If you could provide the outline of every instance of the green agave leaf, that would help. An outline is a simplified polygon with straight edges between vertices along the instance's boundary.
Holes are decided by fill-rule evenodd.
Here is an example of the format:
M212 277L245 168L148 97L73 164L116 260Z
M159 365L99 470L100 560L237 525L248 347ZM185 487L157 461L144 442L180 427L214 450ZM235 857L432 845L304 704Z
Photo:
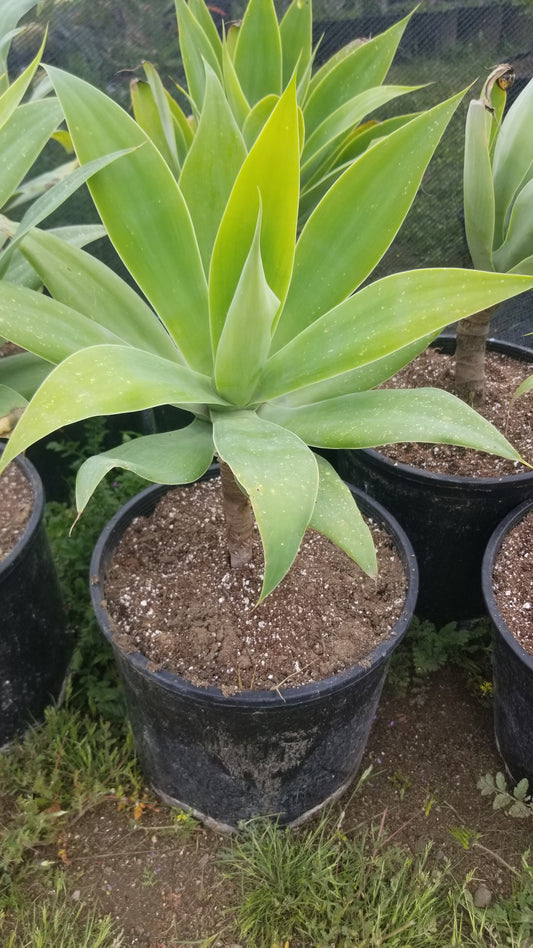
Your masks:
M241 129L250 111L250 106L240 84L230 53L229 39L223 44L223 58L222 56L224 85L226 95L238 125ZM230 30L229 35L231 34L232 30Z
M203 103L205 88L205 62L209 65L222 82L222 70L218 55L211 43L211 30L207 36L202 25L184 0L175 0L181 54L189 92L196 109L199 113Z
M530 275L533 271L533 255L525 258L509 270L509 273L516 274L523 274Z
M363 118L391 100L415 90L418 87L398 86L379 86L360 93L349 100L329 115L321 125L307 138L302 156L301 178L303 184L308 182L331 156L338 146L339 138L361 122Z
M81 248L97 240L104 238L106 234L105 228L99 224L82 224L78 225L70 225L47 229L47 233L54 235L73 246Z
M203 0L189 0L189 7L210 43L214 53L219 63L222 61L222 43L209 9Z
M21 101L31 82L38 68L46 42L46 34L36 56L30 64L14 82L9 85L5 92L0 95L0 128L4 126L7 121L11 116Z
M495 204L491 162L489 150L490 126L492 119L482 100L474 100L470 102L466 119L463 182L465 226L468 248L474 267L481 270L494 270L492 255L495 221Z
M315 456L319 472L319 487L315 505L309 526L329 539L348 554L368 575L377 576L377 563L375 549L371 533L357 506L349 489L329 463L320 455Z
M325 78L331 72L357 49L365 44L368 40L362 37L358 37L350 41L330 56L325 59L324 63L319 66L315 71L311 80L309 90L309 94L315 91ZM312 52L313 65L324 38L324 34L321 34Z
M380 122L375 120L367 122L348 132L341 140L340 144L335 144L330 155L328 151L325 167L320 166L305 185L301 183L299 217L299 227L300 231L314 209L329 189L353 161L379 140L416 117L418 113L412 113Z
M16 250L1 280L31 289L38 290L42 288L41 281L33 269L18 250Z
M416 117L420 113L409 113L382 120L371 120L353 130L342 145L335 159L336 163L352 161L364 152L370 146Z
M84 183L94 174L114 161L131 152L122 150L98 159L72 171L66 178L61 180L34 201L21 220L16 233L9 246L4 253L0 265L0 275L3 273L13 251L30 231L44 220L62 204Z
M0 383L0 437L4 438L9 433L9 429L5 430L4 422L11 413L26 407L27 401L20 393Z
M19 250L15 250L2 277L5 281L36 290L42 288L42 282L36 272ZM55 235L73 246L81 248L88 244L105 236L105 229L100 225L75 225L49 229L46 233Z
M294 82L292 82L280 98L277 105L242 165L229 199L214 246L209 281L209 296L213 347L215 351L251 245L257 221L260 192L262 205L261 253L267 283L281 301L285 298L291 275L297 219L299 187L299 131Z
M515 392L513 398L519 397L532 389L533 389L533 374L526 379L522 382Z
M241 20L232 22L226 31L224 27L224 34L225 44L223 43L226 47L229 59L233 62L235 54L235 51L239 35L241 28L242 22Z
M513 205L504 243L494 252L494 266L498 271L509 271L519 262L533 254L533 178L520 191Z
M16 390L25 401L30 399L52 369L51 363L29 352L22 352L18 354L4 357L0 360L0 380L2 385Z
M184 429L136 438L117 447L87 459L78 470L76 481L76 504L78 513L82 512L97 486L108 472L117 467L131 471L151 482L176 485L190 483L201 477L210 465L213 455L212 425L197 419Z
M41 102L37 101L21 105L15 110L9 120L0 130L0 152L2 156L2 173L0 177L0 208L4 206L30 169L54 130L61 121L62 117L60 104L54 99L48 99ZM24 149L20 146L24 141Z
M515 196L531 168L533 152L533 81L530 81L514 102L504 119L495 143L493 159L493 174L496 205L495 234L497 243L503 240L506 217Z
M167 102L172 118L179 161L181 166L183 165L186 155L194 137L193 129L191 123L176 100L165 89Z
M260 100L270 93L279 95L282 90L282 59L280 31L273 0L249 0L238 35L233 60L235 68L241 86L249 104L253 106Z
M171 167L175 174L179 174L180 164L176 142L176 136L174 123L171 111L169 105L169 97L157 72L151 63L145 62L143 66L159 116L161 128L168 151L171 157Z
M192 405L204 403L211 405L224 405L223 401L213 392L208 379L185 367L161 358L155 354L117 345L99 345L75 352L52 370L34 396L18 424L0 461L0 473L11 460L36 441L63 426L89 417L141 410L163 404Z
M82 164L119 149L141 147L101 171L90 180L89 188L110 238L128 269L154 308L189 364L198 371L210 373L212 366L208 319L207 287L200 254L186 203L168 166L151 141L129 115L103 93L81 80L54 68L48 68L64 111L78 156Z
M279 96L272 94L261 99L251 110L244 121L242 128L243 136L249 151L279 100Z
M406 389L360 392L293 409L266 404L260 408L258 413L261 417L288 428L310 445L326 448L368 448L398 442L452 443L499 455L514 461L520 460L519 455L504 437L492 425L460 399L445 391L430 388L412 390Z
M205 272L208 272L214 243L235 179L247 154L247 150L220 83L213 71L207 66L204 104L196 134L185 161L179 184L191 214Z
M313 513L318 489L318 470L315 457L302 441L284 429L261 419L251 412L220 413L212 410L214 444L217 455L228 464L239 484L244 488L251 502L261 537L265 555L265 575L259 603L275 588L287 573L296 556L304 533Z
M298 228L301 232L305 223L315 208L320 202L326 193L340 176L347 170L349 164L348 162L343 165L334 167L328 172L316 178L315 183L310 182L302 187L300 198L299 209Z
M311 0L292 0L283 17L280 24L280 32L282 52L282 86L285 88L296 69L297 85L305 76L310 74L309 68L311 64L312 54L312 5Z
M111 332L121 340L135 347L156 353L171 360L182 361L176 347L160 322L138 293L108 267L96 258L75 246L69 244L49 231L35 230L23 240L22 251L54 299L83 315ZM79 349L89 345L80 340Z
M265 401L306 385L321 381L373 362L454 322L533 287L533 279L450 268L417 270L394 274L367 286L315 321L269 359L254 397L258 401Z
M401 369L425 350L438 335L438 330L381 358L325 380L298 389L281 397L280 404L286 407L293 407L310 404L339 396L372 389L393 376Z
M37 0L3 0L0 10L0 38L14 29L24 14L37 5Z
M309 324L350 295L370 274L392 241L403 221L415 196L424 172L446 126L463 94L442 103L391 133L358 158L333 185L308 219L297 244L291 283L279 321L274 343L275 348L280 348Z
M7 70L7 58L11 45L12 40L23 30L21 28L8 31L5 35L0 34L0 94L2 94L9 88L9 78Z
M267 283L263 267L260 248L262 215L260 210L251 248L240 277L235 294L230 306L218 345L215 363L215 378L217 389L224 398L237 406L246 406L257 384L258 378L267 358L270 347L272 322L279 307L279 299L271 290Z
M120 345L124 342L120 337L108 329L73 309L32 290L4 281L0 281L0 333L15 344L51 362L56 364L79 349L108 343Z
M46 192L69 176L78 166L78 161L75 159L64 163L48 171L26 180L19 185L16 191L4 206L3 210L10 213L14 208L34 201ZM54 134L50 137L54 140Z
M507 98L506 92L495 82L490 93L491 104L494 111L490 129L490 145L491 163L495 145L500 130ZM483 91L485 93L485 86Z
M135 78L130 85L130 92L133 114L137 123L151 139L156 146L175 176L179 176L181 168L176 141L175 128L166 96L163 89L162 101L164 105L162 113L161 108L161 102L156 98L150 83Z
M304 108L307 135L311 135L338 107L365 90L381 84L385 78L411 15L410 14L381 34L370 40L361 44L348 47L343 56L343 50L328 63L325 69L317 71L310 84L309 95Z

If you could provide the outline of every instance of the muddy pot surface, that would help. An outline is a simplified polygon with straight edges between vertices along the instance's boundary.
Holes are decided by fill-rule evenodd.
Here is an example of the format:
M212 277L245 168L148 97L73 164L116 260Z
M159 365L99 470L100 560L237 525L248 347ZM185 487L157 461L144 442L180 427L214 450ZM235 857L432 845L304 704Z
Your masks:
M0 623L0 746L9 742L29 724L42 719L46 706L60 696L73 646L73 637L66 632L66 617L59 583L43 523L44 493L40 477L31 463L24 459L18 459L16 463L23 472L33 491L34 503L32 513L23 533L14 547L0 563L0 600L2 605Z
M482 576L483 592L487 610L493 626L494 727L497 746L508 773L517 781L525 777L533 786L533 656L526 651L509 629L498 607L493 590L493 575L495 563L505 538L524 517L533 510L533 501L529 500L507 515L497 527L490 538L483 561Z

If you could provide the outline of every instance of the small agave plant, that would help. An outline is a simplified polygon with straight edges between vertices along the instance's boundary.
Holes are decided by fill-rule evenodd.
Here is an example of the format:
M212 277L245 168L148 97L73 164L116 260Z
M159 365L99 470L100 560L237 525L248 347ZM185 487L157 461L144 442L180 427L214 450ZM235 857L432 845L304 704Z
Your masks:
M397 233L414 198L425 169L461 96L456 96L416 116L371 144L329 183L298 234L301 188L302 111L298 104L298 72L294 71L253 138L244 139L217 71L204 56L203 93L198 100L197 129L180 170L173 166L138 122L94 86L55 68L48 69L82 168L109 159L90 179L90 189L106 231L142 294L88 254L39 229L24 234L18 245L49 291L50 297L4 282L0 284L0 333L55 365L29 403L4 452L0 469L29 445L63 425L92 416L139 410L170 403L192 411L195 420L183 429L141 437L85 461L77 475L77 507L82 512L99 481L115 466L132 470L148 480L169 484L188 484L203 475L215 455L220 459L231 562L236 566L249 560L254 518L266 553L262 600L278 585L292 564L307 526L314 528L340 546L370 574L377 569L371 537L348 490L330 465L310 448L363 448L398 441L454 442L518 459L515 450L493 427L457 398L440 390L374 390L376 386L420 353L447 323L533 287L533 278L457 269L413 270L368 283L368 278Z
M473 265L476 269L505 273L533 274L533 84L529 82L503 117L507 89L513 84L514 74L510 64L504 63L494 68L484 84L481 97L470 102L466 122L464 166L464 209L467 243ZM479 405L483 402L485 386L485 347L494 308L490 307L460 322L457 333L455 387L457 394L470 404Z

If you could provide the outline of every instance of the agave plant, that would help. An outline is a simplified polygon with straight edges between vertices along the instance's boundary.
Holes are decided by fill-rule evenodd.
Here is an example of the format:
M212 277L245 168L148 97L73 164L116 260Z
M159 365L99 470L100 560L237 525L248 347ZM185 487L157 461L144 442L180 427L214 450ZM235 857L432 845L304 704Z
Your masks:
M185 96L193 115L188 116L165 89L153 65L144 63L146 82L134 80L131 85L132 106L137 123L149 134L184 190L192 173L203 177L204 189L198 193L198 214L209 200L218 201L220 216L232 186L235 166L252 143L294 71L298 76L297 94L302 107L299 130L302 137L307 128L310 138L301 148L301 179L310 181L303 187L299 207L299 226L337 176L374 140L407 122L409 115L378 122L373 119L360 124L363 116L399 95L409 92L411 87L381 86L405 29L409 16L372 41L356 40L338 52L311 77L313 57L311 0L293 0L279 26L272 0L251 0L241 26L231 25L227 39L219 37L204 0L196 0L188 7L184 0L177 0L181 53L191 92ZM29 167L18 162L18 151L5 155L5 163L17 173L16 185L5 178L3 210L12 213L22 204L38 198L19 223L0 214L0 246L11 238L7 251L0 255L0 278L38 288L39 278L17 248L29 228L41 222L92 173L92 167L77 170L77 159L20 184ZM53 363L28 351L21 356L4 358L0 366L0 428L7 434ZM220 138L215 152L228 147L236 151L230 162L219 162L217 187L206 193L213 176L211 142L204 143L204 126L209 125L209 136L218 120ZM81 246L103 234L97 227L55 229L65 239ZM8 27L36 4L26 0L12 0L0 24ZM207 86L209 107L195 153L182 174L196 132ZM38 56L20 85L22 95L38 67ZM205 63L211 63L221 87L206 77ZM51 135L71 147L70 136L63 130ZM261 57L256 56L258 34L261 38ZM189 201L194 201L196 191L189 189ZM0 132L0 154L3 158L3 139Z
M77 158L26 181L27 175L51 138L69 142L66 132L57 132L63 118L60 105L54 97L42 97L43 83L37 92L31 89L45 45L45 39L33 60L17 79L10 83L7 68L7 58L12 39L19 31L17 24L22 16L36 5L36 0L9 0L0 10L0 158L2 170L0 178L0 209L9 214L31 201L31 206L19 223L0 213L0 279L36 289L41 288L41 281L27 261L17 250L17 244L24 234L43 220L87 178L87 169L77 169ZM0 362L0 435L8 434L20 412L51 368L50 363L29 351L15 356L4 356ZM105 234L100 224L54 228L54 233L77 246L83 246Z
M301 152L299 221L300 227L325 192L348 165L372 143L408 121L413 115L398 116L378 121L375 112L394 99L411 91L414 87L383 84L410 17L406 17L373 39L357 39L343 47L312 73L317 50L312 47L312 0L292 0L280 23L272 0L249 0L241 23L233 23L220 37L204 0L175 0L181 56L187 82L186 101L190 116L165 89L153 65L144 63L146 81L134 80L131 85L132 106L136 120L155 142L178 179L195 136L209 83L209 70L217 77L224 100L220 120L230 124L233 135L239 130L243 145L249 150L274 108L280 95L294 75L300 120ZM212 112L219 106L213 98L212 84L209 88ZM205 155L206 171L214 155ZM222 160L219 173L228 174Z
M18 244L49 290L50 298L23 287L0 284L0 333L56 365L29 403L2 457L1 468L32 443L61 426L91 416L175 404L192 411L195 420L184 429L141 437L85 461L77 475L77 506L81 512L101 478L115 466L133 470L146 479L169 484L189 483L203 475L215 454L220 459L231 559L236 565L249 559L254 516L266 554L262 599L271 592L289 569L309 525L333 540L371 574L376 568L371 537L348 491L331 466L309 448L371 447L398 440L451 441L518 459L513 447L487 422L454 396L439 390L372 390L421 351L446 323L533 287L533 278L465 270L416 270L366 282L407 214L429 160L461 96L440 103L375 142L343 171L323 194L297 238L300 191L301 117L294 74L248 149L215 70L206 63L204 94L196 133L179 176L143 129L118 105L88 83L52 67L48 69L82 168L111 154L123 154L90 177L89 188L108 234L143 296L88 254L43 231L31 231Z
M531 223L533 212L533 81L529 82L503 118L507 90L514 80L511 64L503 63L494 68L483 86L481 98L471 101L467 112L464 164L464 206L466 237L473 266L478 269L503 273L533 274L533 230ZM457 330L456 367L456 392L468 403L478 405L483 401L485 385L485 345L494 309L491 307L460 322Z

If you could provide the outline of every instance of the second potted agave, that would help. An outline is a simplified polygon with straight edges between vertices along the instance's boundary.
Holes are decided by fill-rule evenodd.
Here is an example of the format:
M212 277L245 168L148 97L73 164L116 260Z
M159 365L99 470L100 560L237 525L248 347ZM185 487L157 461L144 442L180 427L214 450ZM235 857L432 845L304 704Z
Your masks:
M120 151L126 153L91 177L90 190L108 234L145 298L87 255L42 232L29 233L19 245L51 293L51 299L23 288L0 286L0 333L57 363L25 409L2 460L2 467L35 440L65 424L94 415L173 404L191 411L195 420L184 429L139 438L85 461L77 475L77 503L80 514L103 475L120 466L162 485L188 485L205 475L215 455L219 459L227 541L221 555L224 575L246 567L256 525L264 558L257 601L252 597L245 607L259 622L270 597L282 590L309 528L333 542L365 573L376 576L376 560L371 533L349 489L314 448L364 447L399 440L455 441L517 460L517 453L500 433L457 398L440 391L388 392L372 388L407 362L447 323L533 286L533 279L458 270L423 270L401 273L363 286L406 216L432 153L460 99L459 95L405 122L355 158L328 183L297 238L300 205L301 121L295 74L287 77L253 140L247 140L215 70L204 55L204 89L194 138L178 175L143 128L103 93L68 73L48 69L81 165ZM124 511L109 527L93 559L92 581L96 611L114 647L125 684L137 747L147 776L164 799L184 805L219 825L235 827L242 818L275 813L284 823L300 819L343 790L359 764L390 654L412 615L417 584L410 549L381 511L362 497L360 506L391 535L403 566L403 593L395 592L396 621L346 668L324 664L299 688L273 674L257 691L254 675L239 680L238 643L226 662L235 669L235 686L230 694L206 680L194 683L138 652L141 624L153 639L163 631L149 618L166 588L153 578L157 592L144 617L118 621L130 594L119 593L116 609L109 599L114 552L132 518ZM197 620L205 594L197 588L189 599L187 636L197 637L199 655L210 650ZM167 557L163 573L179 566L196 556L194 545ZM136 503L133 512L150 531L153 495ZM306 641L297 641L299 670L310 665ZM212 518L203 505L195 531L201 538ZM328 629L332 643L342 635L351 642L353 627ZM256 42L256 68L261 69L263 46ZM165 629L164 635L180 642L180 629ZM313 618L304 607L300 635ZM331 593L324 591L319 622ZM180 531L175 515L167 534ZM343 599L351 597L338 576ZM195 43L208 42L202 30Z

